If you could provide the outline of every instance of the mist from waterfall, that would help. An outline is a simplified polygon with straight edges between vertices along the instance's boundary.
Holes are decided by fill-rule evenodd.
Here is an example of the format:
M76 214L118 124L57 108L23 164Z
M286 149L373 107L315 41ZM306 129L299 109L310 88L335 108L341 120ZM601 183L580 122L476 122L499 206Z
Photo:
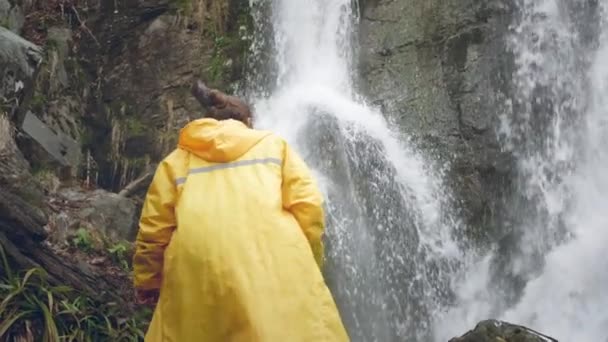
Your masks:
M519 18L512 28L510 47L515 56L516 68L513 77L514 95L507 107L511 109L504 113L499 131L504 148L517 156L519 175L518 199L514 199L514 212L521 217L519 225L513 233L519 237L511 248L512 256L492 254L479 258L453 285L458 294L458 303L440 318L444 325L437 328L439 338L444 340L483 319L496 318L527 326L551 335L561 341L608 341L608 259L604 256L608 241L608 152L605 148L608 138L608 1L526 0L519 2ZM508 267L502 271L510 277L495 276L493 260L501 260ZM516 293L515 297L509 296L505 292ZM521 284L518 290L514 278ZM510 286L497 286L501 282Z
M513 91L504 107L497 133L505 151L511 152L517 161L517 189L508 208L516 225L504 233L512 237L505 251L500 240L485 253L462 248L467 241L455 241L462 227L450 206L451 196L433 159L417 150L405 135L392 129L382 112L368 105L354 87L356 50L357 4L350 0L277 0L251 2L257 29L252 56L261 67L250 75L258 126L279 133L299 151L313 169L327 198L327 232L328 260L326 276L352 341L445 341L473 327L480 319L497 318L529 326L565 341L604 341L608 335L608 272L608 259L602 256L608 241L608 216L602 212L608 207L608 116L608 1L519 0L507 44L516 59L512 82Z
M356 53L354 35L358 18L357 4L350 0L276 0L269 3L252 1L258 31L254 45L254 59L268 67L251 76L251 80L267 80L263 86L255 85L256 126L274 131L291 143L311 166L327 198L328 225L326 238L328 258L326 276L352 341L428 341L432 336L431 318L443 305L449 291L450 274L461 258L460 251L451 236L460 225L449 213L449 194L445 193L439 175L408 141L407 137L391 129L382 113L366 104L353 85L355 72L353 60Z

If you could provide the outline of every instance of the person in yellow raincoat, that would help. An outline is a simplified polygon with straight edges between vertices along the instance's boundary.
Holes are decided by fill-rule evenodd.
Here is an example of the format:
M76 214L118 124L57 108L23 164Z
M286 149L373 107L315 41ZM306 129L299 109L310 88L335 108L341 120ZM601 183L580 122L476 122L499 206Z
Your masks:
M324 217L321 194L305 163L284 140L269 132L252 129L250 109L239 99L207 88L199 81L192 89L198 100L211 108L206 117L191 122L180 131L178 147L159 164L143 206L133 262L135 289L140 302L154 302L156 306L151 324L146 335L147 342L202 342L247 341L282 342L349 341L335 303L322 275Z

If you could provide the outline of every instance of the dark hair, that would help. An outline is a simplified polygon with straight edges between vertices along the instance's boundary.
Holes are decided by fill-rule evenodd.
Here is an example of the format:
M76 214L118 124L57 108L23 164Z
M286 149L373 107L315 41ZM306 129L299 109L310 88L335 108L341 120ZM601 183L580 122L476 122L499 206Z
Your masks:
M209 88L200 80L193 84L191 91L194 96L202 106L210 108L209 110L205 115L205 117L220 120L227 120L231 119L240 121L248 125L251 125L252 115L250 107L244 102L236 97L228 95L218 90Z
M218 120L227 120L232 119L240 121L246 124L249 124L252 118L252 113L250 107L244 102L236 97L227 95L215 90L211 91L212 105L209 110L205 115L205 117L212 118Z

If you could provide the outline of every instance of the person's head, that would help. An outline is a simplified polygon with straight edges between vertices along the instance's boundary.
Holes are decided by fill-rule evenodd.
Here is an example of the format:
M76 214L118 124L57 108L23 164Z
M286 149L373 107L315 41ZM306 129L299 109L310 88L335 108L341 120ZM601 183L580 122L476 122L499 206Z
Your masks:
M220 120L227 120L232 119L240 121L250 127L252 126L252 113L250 107L243 101L236 97L228 95L218 90L209 88L200 80L193 84L192 89L192 93L202 106L210 108L204 117Z

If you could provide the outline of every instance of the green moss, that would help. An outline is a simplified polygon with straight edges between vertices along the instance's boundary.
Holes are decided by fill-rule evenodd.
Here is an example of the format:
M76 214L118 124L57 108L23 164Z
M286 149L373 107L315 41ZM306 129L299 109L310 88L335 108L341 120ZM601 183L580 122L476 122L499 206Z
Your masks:
M216 39L216 42L213 55L210 62L209 68L210 80L213 82L218 82L225 78L226 73L228 71L226 67L228 58L224 50L225 47L224 44L225 39L222 39L225 37L220 37L220 39Z
M48 173L53 173L53 169L49 165L41 163L37 163L31 166L31 171L32 175L36 177L39 176L43 176Z
M171 11L186 15L190 15L192 12L192 0L171 0L170 3Z
M132 136L136 136L143 135L149 130L147 126L142 122L138 119L132 116L126 118L125 122L126 132L127 136L131 137Z
M57 50L59 47L59 42L55 40L52 39L48 39L46 43L46 50L48 54L48 51Z
M70 88L75 92L77 96L82 96L82 93L90 86L90 82L85 72L82 68L79 60L73 57L70 57L65 60L65 67L70 79Z
M34 95L31 98L30 103L30 107L32 111L37 112L43 112L47 102L46 96L41 92L37 90Z
M80 138L80 142L81 146L88 146L94 143L95 139L95 134L91 130L91 128L87 127L85 127L81 133Z

